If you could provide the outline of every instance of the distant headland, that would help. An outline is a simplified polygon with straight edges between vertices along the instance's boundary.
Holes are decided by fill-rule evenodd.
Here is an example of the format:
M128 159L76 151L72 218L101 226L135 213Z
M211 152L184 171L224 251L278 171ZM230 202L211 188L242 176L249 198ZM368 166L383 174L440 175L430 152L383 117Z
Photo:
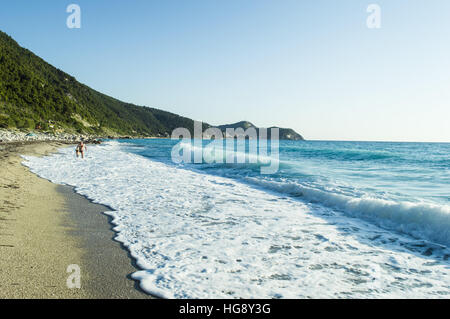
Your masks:
M177 128L184 127L193 132L194 123L192 119L151 107L145 107L127 103L101 93L79 82L72 76L54 67L30 51L22 47L11 37L0 30L0 129L7 130L19 130L26 132L44 133L48 135L59 135L64 134L114 138L121 137L170 137L172 131ZM297 140L303 140L303 137L292 129L280 128L280 139ZM251 122L243 121L238 123L217 126L224 131L228 127L239 128L255 127ZM203 123L205 129L213 126Z

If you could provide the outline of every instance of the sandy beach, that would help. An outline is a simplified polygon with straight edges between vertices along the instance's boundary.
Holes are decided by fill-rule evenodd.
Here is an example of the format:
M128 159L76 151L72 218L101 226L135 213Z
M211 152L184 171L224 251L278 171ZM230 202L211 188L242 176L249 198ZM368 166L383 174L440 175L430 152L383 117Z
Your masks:
M119 243L114 241L114 233L108 216L102 214L110 208L95 204L74 192L70 187L57 185L36 176L20 163L24 160L19 155L30 155L41 156L55 151L66 144L55 142L46 143L17 143L0 145L0 298L151 298L139 290L136 282L129 278L136 268L127 251ZM66 284L68 276L67 267L74 264L79 265L81 272L81 288L69 289Z

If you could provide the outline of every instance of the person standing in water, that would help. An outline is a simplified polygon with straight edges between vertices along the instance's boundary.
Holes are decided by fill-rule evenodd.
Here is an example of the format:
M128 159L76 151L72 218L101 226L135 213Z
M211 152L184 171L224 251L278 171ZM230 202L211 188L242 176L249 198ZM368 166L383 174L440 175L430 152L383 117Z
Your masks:
M87 148L83 141L80 141L77 146L76 149L76 153L77 159L81 153L81 156L84 160L84 154L87 150Z

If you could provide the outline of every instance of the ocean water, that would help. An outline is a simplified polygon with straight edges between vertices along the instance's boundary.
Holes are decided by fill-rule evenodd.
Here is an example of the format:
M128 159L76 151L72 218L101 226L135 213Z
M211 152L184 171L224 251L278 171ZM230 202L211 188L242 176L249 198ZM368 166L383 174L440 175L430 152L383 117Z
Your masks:
M154 139L146 140L108 141L100 146L89 146L86 160L76 160L73 148L63 148L56 154L41 158L26 156L24 164L37 174L56 183L74 186L76 191L94 201L110 207L118 240L126 246L142 270L132 275L149 294L169 298L450 298L450 143L409 143L298 141L280 141L279 159L269 154L256 163L228 164L215 163L173 164L171 152L177 141ZM261 175L261 167L275 160L280 169L275 174ZM247 158L258 156L247 152ZM215 154L217 160L224 154Z

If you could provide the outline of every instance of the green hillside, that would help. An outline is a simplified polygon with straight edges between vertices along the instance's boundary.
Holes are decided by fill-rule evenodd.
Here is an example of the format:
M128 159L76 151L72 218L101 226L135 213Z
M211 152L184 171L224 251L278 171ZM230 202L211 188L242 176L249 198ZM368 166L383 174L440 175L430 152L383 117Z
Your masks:
M304 138L299 134L292 129L288 128L270 127L267 131L267 138L271 138L271 128L278 128L279 130L279 139L284 140L304 140ZM245 130L252 127L256 129L256 131L259 136L259 128L254 125L250 122L246 121L241 121L236 123L223 125L218 126L218 127L224 134L225 135L227 127L228 128L237 129L237 128L241 128Z
M193 133L193 120L168 112L153 108L138 106L118 100L98 92L79 82L72 76L54 67L28 50L19 46L11 37L0 31L0 128L10 129L15 127L19 129L88 134L99 136L170 136L172 131L176 128L181 127L187 128ZM280 129L280 139L304 139L291 129ZM248 122L240 122L232 125L239 127L243 124L254 125ZM203 129L209 128L209 124L203 123Z
M52 66L28 50L21 47L8 35L0 31L0 128L22 128L31 129L54 130L102 135L132 135L153 136L170 134L173 129L177 127L193 128L193 120L157 109L142 107L123 102L98 92L78 82L75 78Z

